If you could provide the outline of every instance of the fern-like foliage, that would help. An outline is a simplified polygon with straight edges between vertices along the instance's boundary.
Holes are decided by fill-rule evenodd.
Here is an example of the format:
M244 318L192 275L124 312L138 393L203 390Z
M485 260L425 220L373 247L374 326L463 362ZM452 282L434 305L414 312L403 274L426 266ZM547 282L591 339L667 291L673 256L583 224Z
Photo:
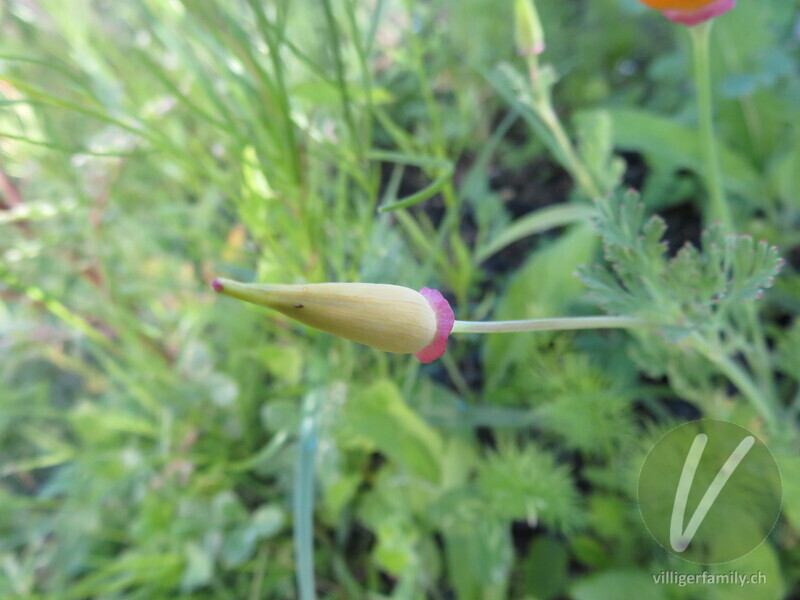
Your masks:
M556 462L552 455L529 443L522 449L512 437L501 437L496 452L491 453L481 465L478 472L477 484L481 493L498 518L526 520L532 523L541 522L548 526L562 531L574 529L581 523L582 515L579 505L579 497L568 468Z
M750 235L726 235L718 224L713 225L702 234L700 250L687 242L672 259L666 256L667 245L662 239L667 229L663 219L655 215L648 218L636 192L627 191L597 203L596 227L603 240L606 263L581 269L579 274L598 303L611 314L638 316L660 325L662 333L671 339L679 339L690 332L719 327L720 321L745 302L759 298L771 286L785 261L779 256L777 248L764 241L755 242Z

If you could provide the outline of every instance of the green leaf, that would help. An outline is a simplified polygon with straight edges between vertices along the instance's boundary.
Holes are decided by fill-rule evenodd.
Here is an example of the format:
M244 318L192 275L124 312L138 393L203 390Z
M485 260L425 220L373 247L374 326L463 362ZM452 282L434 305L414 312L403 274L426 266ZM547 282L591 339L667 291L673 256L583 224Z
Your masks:
M785 598L785 586L778 557L772 545L765 541L750 553L738 560L720 565L711 565L708 569L710 574L725 576L734 571L741 575L749 576L753 575L763 578L756 582L743 584L735 582L719 583L708 587L708 600L749 600L756 597L760 600L780 600Z
M800 364L800 318L797 318L788 330L784 330L782 336L779 340L776 361L777 368L786 375L800 382L800 372L798 372L797 365Z
M694 129L678 123L675 119L636 109L618 109L609 110L613 125L614 144L619 148L636 151L648 156L653 156L673 165L675 170L682 169L690 169L698 173L702 173L703 163L699 132ZM728 190L749 198L757 198L763 195L763 187L759 174L749 161L716 139L723 176L723 183Z
M586 283L597 302L612 314L642 317L662 326L662 333L676 340L693 331L713 327L721 316L738 309L742 302L760 298L764 290L771 287L784 262L778 255L778 249L764 241L755 243L750 235L726 235L720 225L714 225L704 232L701 243L702 252L687 243L669 262L665 257L666 246L661 240L667 228L659 217L646 218L643 205L635 192L626 192L598 203L597 228L604 241L606 265L580 269L580 276Z
M577 298L583 290L583 285L575 275L578 266L591 261L598 245L597 237L589 224L573 228L556 241L535 252L515 275L499 303L493 318L498 320L511 319L542 318L563 315L564 308ZM523 355L527 351L551 338L552 334L504 334L487 336L484 345L485 372L491 374L486 388L491 388L502 381L510 361Z
M580 155L593 178L600 186L602 193L608 193L617 188L622 179L626 166L624 160L614 155L613 140L613 124L610 114L604 110L585 110L576 114L574 118L579 142L578 147Z
M538 537L533 542L524 559L520 560L516 570L521 578L521 589L533 594L536 599L547 600L560 596L568 583L569 553L564 543L552 537Z
M516 441L505 437L500 439L497 451L492 453L480 464L476 483L492 512L499 518L511 520L525 520L531 523L541 522L548 526L564 530L573 529L582 519L577 492L568 468L558 464L552 455L539 449L536 445L528 444L523 448L518 447Z
M588 204L568 204L564 203L545 207L527 214L514 221L498 234L492 237L490 241L476 253L476 259L480 263L514 242L529 236L546 231L553 228L588 221L594 214L594 209Z
M601 569L609 566L613 564L613 558L608 554L605 544L587 534L583 535L572 536L570 540L570 548L573 555L580 563L594 569Z
M612 570L593 575L580 579L571 589L570 596L573 600L608 600L612 598L616 600L662 600L666 598L665 587L656 585L653 581L651 574L640 571L628 570Z
M274 536L283 528L286 518L285 512L280 506L273 504L267 504L259 508L251 515L249 527L255 534L259 538L269 538Z
M315 107L325 106L326 107L333 106L341 100L341 90L334 81L315 80L301 82L292 86L291 91L293 98ZM365 104L368 100L375 104L387 103L394 100L392 93L388 89L377 87L367 90L351 84L348 89L348 95L356 102Z
M414 561L417 555L418 531L409 520L399 515L388 514L385 518L378 523L376 532L378 543L374 551L374 556L379 565L389 573L395 576L400 576Z
M464 488L446 493L431 509L431 517L443 531L448 575L456 592L458 600L501 600L507 597L508 580L513 558L513 549L507 525L504 521L487 517L486 504L472 491Z
M800 135L796 132L800 127L800 122L795 127L794 138L786 151L774 159L768 173L770 184L782 201L796 209L800 207L800 171L797 167L800 162Z
M507 586L507 582L513 551L506 526L486 520L478 520L471 531L463 533L449 532L445 537L448 570L458 594L459 600L499 600L505 597L504 591Z
M189 543L186 547L185 552L186 566L181 581L181 587L183 590L190 591L207 584L212 578L214 571L214 564L213 559L206 549L195 543Z
M267 344L258 350L258 352L268 372L274 377L285 382L290 385L298 384L301 377L303 366L303 357L300 348L284 344Z
M540 408L539 412L546 427L563 437L565 444L588 453L612 456L620 441L631 431L635 429L631 413L631 401L625 394L611 386L609 388L583 391L576 390L558 395ZM585 368L588 372L591 367Z
M407 406L394 383L387 380L381 380L362 391L348 401L344 411L344 435L354 435L366 440L379 451L414 475L432 482L440 482L442 474L441 459L442 441L438 433L424 422L420 416Z
M780 454L775 456L777 461L782 475L783 492L783 511L791 524L795 531L800 531L800 457L793 455Z
M224 564L228 567L240 565L251 558L256 544L259 540L274 537L282 528L285 521L285 513L278 505L264 505L253 513L249 521L225 533L221 553Z

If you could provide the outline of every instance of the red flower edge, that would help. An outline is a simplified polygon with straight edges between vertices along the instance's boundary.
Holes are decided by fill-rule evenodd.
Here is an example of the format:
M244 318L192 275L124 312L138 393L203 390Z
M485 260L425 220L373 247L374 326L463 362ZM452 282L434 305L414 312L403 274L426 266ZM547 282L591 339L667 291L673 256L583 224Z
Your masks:
M437 326L436 334L432 342L414 355L423 363L428 363L432 362L444 354L446 350L447 341L454 325L454 313L449 303L438 290L423 287L419 292L429 303L436 314Z

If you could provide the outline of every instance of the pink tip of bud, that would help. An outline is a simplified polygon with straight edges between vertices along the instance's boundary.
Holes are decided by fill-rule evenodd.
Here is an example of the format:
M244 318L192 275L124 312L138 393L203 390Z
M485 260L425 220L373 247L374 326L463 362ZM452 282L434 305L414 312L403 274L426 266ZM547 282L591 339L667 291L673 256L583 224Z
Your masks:
M526 56L537 56L541 54L545 51L546 47L544 42L538 42L530 48L526 50L521 52L521 55Z
M723 14L733 9L736 4L736 0L717 0L697 10L664 10L663 13L671 21L691 26L708 20Z
M211 283L212 288L217 292L220 293L223 291L223 286L220 280L218 279L214 279Z
M437 328L434 339L429 345L418 352L415 355L422 363L430 363L443 355L446 350L447 341L454 325L454 312L447 301L438 290L423 287L419 292L430 304L436 314Z

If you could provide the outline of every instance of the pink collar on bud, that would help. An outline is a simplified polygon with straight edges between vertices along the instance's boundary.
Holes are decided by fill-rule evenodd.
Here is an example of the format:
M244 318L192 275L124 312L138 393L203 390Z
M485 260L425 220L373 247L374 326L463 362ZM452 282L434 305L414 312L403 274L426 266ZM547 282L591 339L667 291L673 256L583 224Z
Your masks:
M736 0L717 0L699 9L690 11L673 9L667 10L663 10L663 14L669 19L675 22L687 25L694 25L718 16L732 10L736 4Z
M423 287L419 292L429 303L436 313L437 327L436 334L432 342L426 347L414 355L423 363L430 363L443 355L446 350L447 340L453 328L454 322L454 313L448 302L438 290Z

